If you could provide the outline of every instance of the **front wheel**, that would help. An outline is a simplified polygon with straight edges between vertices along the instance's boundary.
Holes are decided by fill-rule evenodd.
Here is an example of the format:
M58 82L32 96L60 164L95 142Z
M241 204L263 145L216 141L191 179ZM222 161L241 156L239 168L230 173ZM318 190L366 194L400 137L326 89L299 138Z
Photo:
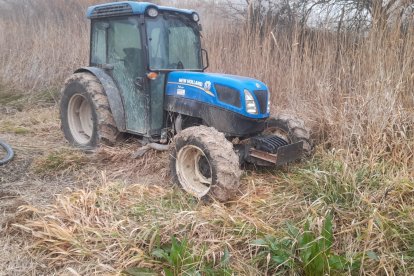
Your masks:
M313 148L310 138L310 132L308 128L306 128L303 121L291 115L287 114L282 114L272 117L267 120L265 129L262 134L269 135L275 135L283 139L289 143L295 143L301 141L303 142L303 152L305 156L310 156L312 152Z
M199 126L186 128L175 136L171 148L171 170L175 182L179 184L187 192L200 199L205 198L209 196L220 201L226 201L235 196L238 189L241 172L239 168L239 159L233 149L233 145L224 137L224 134L211 127Z

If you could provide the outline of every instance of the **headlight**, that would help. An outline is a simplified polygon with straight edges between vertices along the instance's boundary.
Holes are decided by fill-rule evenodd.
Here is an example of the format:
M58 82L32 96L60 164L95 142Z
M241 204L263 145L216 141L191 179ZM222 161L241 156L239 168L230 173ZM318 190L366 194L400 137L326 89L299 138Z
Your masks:
M245 97L246 111L251 114L257 114L257 108L256 103L253 96L252 95L249 91L245 89L244 92Z
M148 9L147 8L147 12L148 16L152 17L156 17L158 14L158 10L156 8L152 7Z
M200 21L199 20L199 15L197 13L193 13L192 15L192 19L196 22Z
M268 90L268 97L267 106L266 113L270 113L270 103L271 105L270 98L270 93Z

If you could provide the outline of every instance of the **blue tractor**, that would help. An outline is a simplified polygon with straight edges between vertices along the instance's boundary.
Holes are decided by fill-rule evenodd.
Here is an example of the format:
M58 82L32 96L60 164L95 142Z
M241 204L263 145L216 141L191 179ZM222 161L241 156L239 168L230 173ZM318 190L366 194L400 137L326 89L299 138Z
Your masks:
M90 52L89 66L78 69L66 81L62 92L60 116L65 137L71 144L84 149L96 148L100 143L113 144L121 133L129 133L139 136L142 142L169 148L171 159L171 174L176 182L186 191L199 198L211 197L225 202L238 191L241 163L249 163L261 166L278 166L299 159L310 151L309 133L301 121L286 115L270 118L270 96L268 88L263 82L250 78L232 75L205 73L209 63L207 52L201 48L201 27L198 14L191 10L171 8L143 2L124 1L88 7L87 16L91 21Z

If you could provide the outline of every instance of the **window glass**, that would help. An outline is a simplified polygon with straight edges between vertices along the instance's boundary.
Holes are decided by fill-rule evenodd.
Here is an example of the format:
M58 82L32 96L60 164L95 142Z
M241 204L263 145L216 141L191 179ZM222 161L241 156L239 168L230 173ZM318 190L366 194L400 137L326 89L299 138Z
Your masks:
M106 62L106 28L108 24L103 22L94 22L92 25L92 41L91 58L91 62L94 64L105 64Z
M144 69L142 65L142 56L143 58L141 38L139 34L139 29L137 17L130 17L125 19L116 19L109 21L108 38L108 57L111 64L113 64L122 61L125 68L129 75L134 78L143 75Z
M191 21L184 16L161 15L155 18L147 18L147 29L149 49L150 67L152 69L201 69L200 52L200 43L199 34L196 23Z

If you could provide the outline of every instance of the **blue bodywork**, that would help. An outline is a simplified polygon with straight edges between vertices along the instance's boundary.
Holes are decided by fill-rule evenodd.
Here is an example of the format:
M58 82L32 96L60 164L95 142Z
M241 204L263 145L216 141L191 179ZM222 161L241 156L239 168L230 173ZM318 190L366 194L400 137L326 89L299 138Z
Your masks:
M108 8L112 6L126 5L130 6L132 10L132 14L138 15L140 14L144 14L148 7L154 7L161 11L177 12L182 13L189 15L193 14L194 12L193 10L183 9L179 9L171 7L159 6L152 3L146 2L121 1L123 2L117 2L97 5L89 7L87 11L87 18L91 18L95 10L107 7Z
M252 94L255 100L257 106L259 102L254 92L257 90L269 90L263 82L250 78L232 75L211 73L189 72L183 72L177 71L169 73L166 88L166 95L192 100L205 103L214 106L233 112L234 112L249 118L262 119L269 117L269 113L255 114L247 113L245 104L244 91L246 89ZM240 94L241 106L239 107L223 102L219 100L215 86L216 83L237 90Z

